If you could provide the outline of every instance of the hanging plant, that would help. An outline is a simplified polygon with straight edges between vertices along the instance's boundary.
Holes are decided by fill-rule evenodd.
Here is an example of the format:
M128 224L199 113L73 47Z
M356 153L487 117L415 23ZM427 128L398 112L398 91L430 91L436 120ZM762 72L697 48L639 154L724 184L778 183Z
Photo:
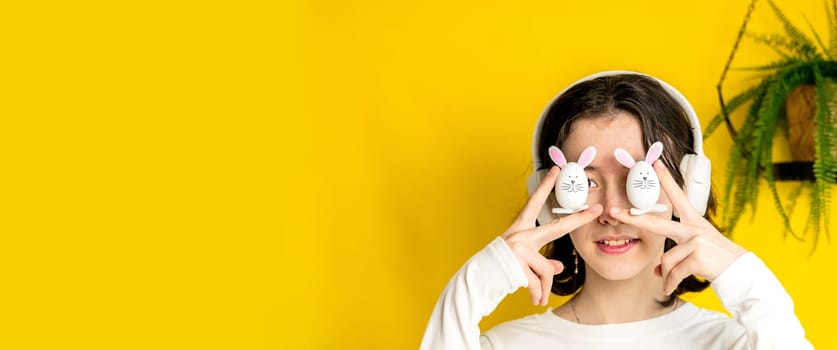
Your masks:
M828 18L828 43L824 41L809 23L814 40L810 38L788 19L772 0L767 1L784 29L783 33L766 35L746 32L746 26L757 0L752 0L718 86L721 110L710 122L706 129L704 138L710 135L724 122L734 140L734 146L730 149L722 200L726 205L723 214L723 223L731 234L748 207L755 214L760 179L765 179L772 195L775 206L783 222L785 232L802 239L791 227L789 217L795 205L797 196L807 187L810 211L803 235L809 231L814 233L814 248L821 232L830 237L829 223L831 191L837 177L837 76L837 31L836 21L837 1L826 2L825 11ZM812 176L799 187L786 206L776 189L777 170L782 170L781 177L786 179L785 168L775 166L773 160L773 140L777 132L788 128L792 143L807 144L798 135L810 134L813 158L808 163L792 163L797 167L801 164ZM779 58L763 65L741 69L761 74L755 85L726 100L723 96L721 88L741 39L745 35L757 43L768 46L778 54ZM728 115L747 105L742 127L736 131ZM788 112L806 111L810 110L808 120L788 119ZM793 157L805 154L805 150L791 150ZM807 176L794 174L802 179Z

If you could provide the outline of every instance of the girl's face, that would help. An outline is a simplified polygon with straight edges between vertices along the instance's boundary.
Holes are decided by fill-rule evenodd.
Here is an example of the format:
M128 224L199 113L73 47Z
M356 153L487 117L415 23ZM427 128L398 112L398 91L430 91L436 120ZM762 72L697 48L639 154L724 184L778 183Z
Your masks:
M623 148L636 160L644 159L646 153L642 143L643 137L638 120L630 114L620 112L616 114L576 120L571 127L569 136L561 147L568 159L576 159L587 146L597 147L597 156L585 170L590 182L588 204L600 204L605 208L599 218L571 232L570 236L576 249L586 263L588 279L597 275L606 280L626 280L646 273L653 274L664 250L665 238L655 234L643 232L634 227L623 224L607 214L611 208L616 207L626 210L631 208L626 191L626 181L629 169L618 163L614 155L614 149ZM665 193L661 192L659 203L665 204L669 210L662 213L646 214L670 218L672 206Z

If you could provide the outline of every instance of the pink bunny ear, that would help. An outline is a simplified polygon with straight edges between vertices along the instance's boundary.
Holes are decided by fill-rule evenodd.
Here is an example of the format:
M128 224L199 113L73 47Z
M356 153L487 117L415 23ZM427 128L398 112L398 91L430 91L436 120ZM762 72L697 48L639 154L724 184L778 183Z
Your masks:
M597 152L595 147L591 146L588 146L582 153L579 158L577 163L583 168L588 166L593 160L595 157Z
M619 148L618 148L614 150L614 155L618 162L624 166L628 168L632 168L634 166L635 162L635 161L629 153L623 149Z
M651 164L661 156L663 148L663 144L658 141L656 142L650 146L645 159L649 164Z
M549 154L551 159L557 166L562 167L567 164L566 158L562 152L558 147L554 146L550 146L549 150Z

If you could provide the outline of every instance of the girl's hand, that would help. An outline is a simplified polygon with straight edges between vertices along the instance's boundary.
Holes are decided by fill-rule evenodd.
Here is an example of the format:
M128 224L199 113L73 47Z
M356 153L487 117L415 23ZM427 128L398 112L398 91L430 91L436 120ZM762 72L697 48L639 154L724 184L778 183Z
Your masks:
M694 210L683 191L677 184L666 167L658 160L653 166L660 178L663 189L672 203L674 209L680 216L680 223L657 216L634 216L629 214L627 210L618 208L611 208L610 215L624 223L637 227L646 232L653 233L673 239L678 245L661 255L661 274L663 278L664 294L669 295L674 291L681 281L690 275L698 275L711 281L716 278L741 255L745 254L746 250L723 235L708 221Z
M566 216L552 222L536 227L535 223L537 216L553 189L560 171L559 167L552 167L528 201L521 213L509 228L501 235L516 256L528 279L528 287L533 304L546 305L552 286L553 276L564 270L562 262L545 258L539 251L546 244L563 236L569 232L597 218L602 213L602 206L597 204L581 212Z

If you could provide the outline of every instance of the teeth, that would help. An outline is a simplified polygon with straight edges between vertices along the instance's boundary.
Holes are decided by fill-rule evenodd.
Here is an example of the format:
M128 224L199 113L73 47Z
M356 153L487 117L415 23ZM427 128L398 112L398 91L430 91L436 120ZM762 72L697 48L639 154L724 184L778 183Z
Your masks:
M599 242L609 246L617 246L624 245L629 243L634 240L632 239L627 239L623 240L604 240Z

